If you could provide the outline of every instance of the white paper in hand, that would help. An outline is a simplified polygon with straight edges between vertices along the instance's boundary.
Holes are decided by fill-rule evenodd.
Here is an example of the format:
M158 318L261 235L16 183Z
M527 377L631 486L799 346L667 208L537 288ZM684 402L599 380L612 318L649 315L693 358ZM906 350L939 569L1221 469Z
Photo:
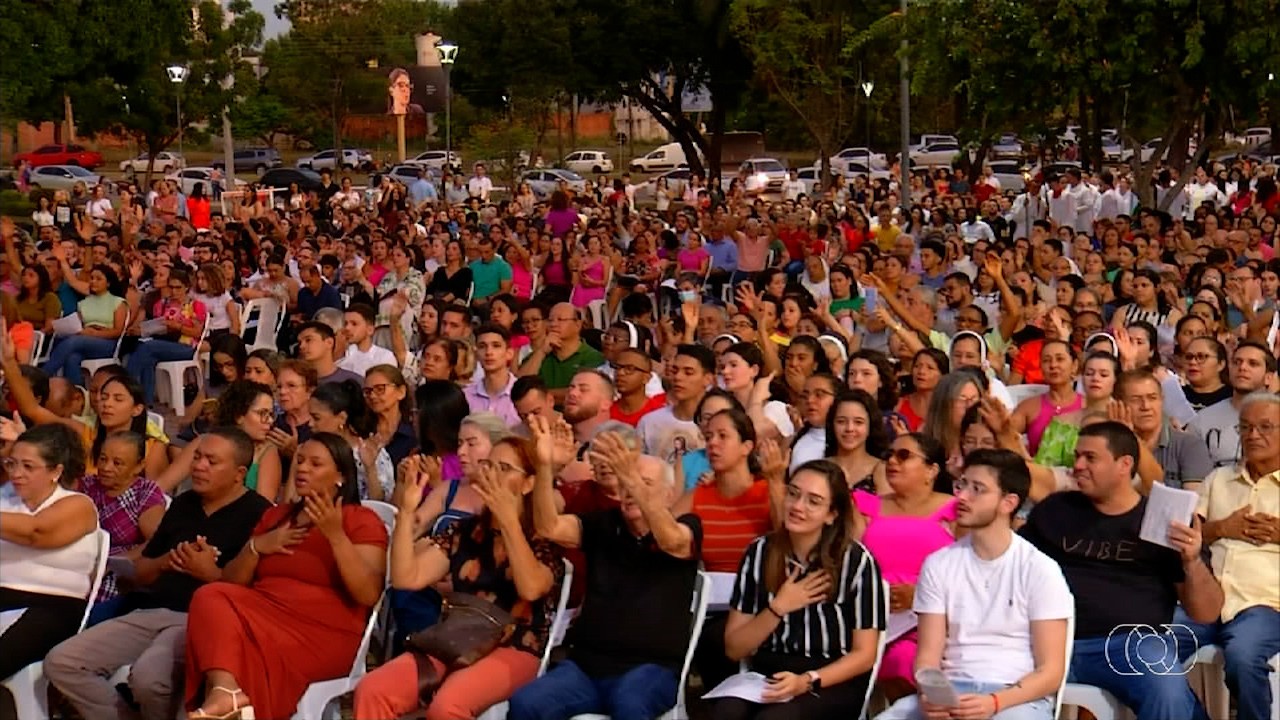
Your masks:
M82 321L80 316L76 311L66 316L53 320L52 325L55 336L62 337L69 337L79 334L83 329Z
M1174 520L1190 527L1198 499L1198 494L1187 490L1171 488L1159 483L1152 485L1140 529L1140 539L1165 547L1174 548L1169 540L1169 526Z
M703 700L718 698L737 698L756 703L765 703L763 695L769 684L768 679L764 675L754 672L747 672L734 675L725 680L710 691L703 695Z

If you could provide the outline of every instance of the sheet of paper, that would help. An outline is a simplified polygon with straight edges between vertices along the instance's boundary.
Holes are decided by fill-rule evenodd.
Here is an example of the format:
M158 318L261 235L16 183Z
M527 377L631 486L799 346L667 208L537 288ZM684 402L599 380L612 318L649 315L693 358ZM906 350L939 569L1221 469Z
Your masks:
M55 336L64 337L77 335L82 331L83 327L82 321L78 313L74 313L54 320L52 324Z
M755 703L764 703L763 694L768 685L768 680L763 674L752 672L747 672L733 675L707 693L702 696L704 700L708 699L732 697Z
M150 337L160 335L164 335L169 332L164 320L160 318L143 321L140 326L140 332L143 337Z
M886 642L892 642L906 634L917 627L918 619L916 615L913 611L908 610L895 613L891 613L888 618L887 627L886 631L887 635Z
M1198 500L1198 493L1186 490L1173 488L1157 483L1152 485L1140 529L1140 538L1152 543L1172 548L1168 535L1169 525L1173 520L1190 526Z
M732 593L736 579L736 573L708 573L711 580L711 585L708 603L708 609L714 611L725 611L729 609Z

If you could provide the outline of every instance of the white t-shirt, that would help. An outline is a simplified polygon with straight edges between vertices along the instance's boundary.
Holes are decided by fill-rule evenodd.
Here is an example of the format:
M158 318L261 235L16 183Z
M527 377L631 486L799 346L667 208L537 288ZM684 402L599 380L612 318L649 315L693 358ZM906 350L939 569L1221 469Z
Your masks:
M824 458L826 447L826 433L824 428L810 428L804 435L800 436L792 448L790 464L787 472L792 473L801 465L807 462Z
M690 451L703 448L705 443L701 430L697 424L690 420L676 419L669 405L644 416L637 425L637 431L641 438L645 453L659 458L670 464L674 464L676 442L682 442L686 451Z
M974 552L970 537L962 538L928 556L924 562L917 583L913 606L914 612L946 615L947 636L942 655L942 670L950 678L1005 684L1014 683L1034 669L1035 663L1031 643L1031 621L1070 618L1075 610L1073 597L1058 564L1015 533L1009 548L997 560L985 561Z
M336 363L339 368L352 372L361 376L365 376L369 369L377 365L386 364L398 367L399 363L392 351L375 344L370 346L369 351L362 351L354 344L349 344L344 357Z
M487 199L488 195L492 190L493 186L492 180L487 176L474 176L467 182L469 196L483 199Z
M1205 440L1209 454L1216 468L1235 464L1240 455L1241 445L1236 426L1239 420L1239 412L1233 404L1231 397L1200 410L1189 424L1189 428L1198 431Z

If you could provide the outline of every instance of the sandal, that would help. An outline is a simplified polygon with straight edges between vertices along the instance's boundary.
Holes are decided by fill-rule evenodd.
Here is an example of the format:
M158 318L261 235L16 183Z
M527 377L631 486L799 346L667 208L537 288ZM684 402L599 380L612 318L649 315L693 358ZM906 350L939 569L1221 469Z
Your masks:
M221 715L214 715L205 710L202 706L188 716L188 720L255 720L255 713L252 705L239 706L237 700L239 695L244 692L240 689L232 689L220 686L214 686L210 691L222 691L232 696L233 704L232 710Z

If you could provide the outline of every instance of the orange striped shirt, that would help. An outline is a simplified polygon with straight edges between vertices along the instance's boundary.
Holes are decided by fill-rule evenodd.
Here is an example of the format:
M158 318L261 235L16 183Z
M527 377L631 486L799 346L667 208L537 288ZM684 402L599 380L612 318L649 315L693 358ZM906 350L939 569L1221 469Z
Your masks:
M692 510L701 520L703 529L702 558L707 572L736 573L745 550L750 543L772 529L769 488L767 480L758 479L747 491L732 499L726 499L715 485L699 485L694 492Z

